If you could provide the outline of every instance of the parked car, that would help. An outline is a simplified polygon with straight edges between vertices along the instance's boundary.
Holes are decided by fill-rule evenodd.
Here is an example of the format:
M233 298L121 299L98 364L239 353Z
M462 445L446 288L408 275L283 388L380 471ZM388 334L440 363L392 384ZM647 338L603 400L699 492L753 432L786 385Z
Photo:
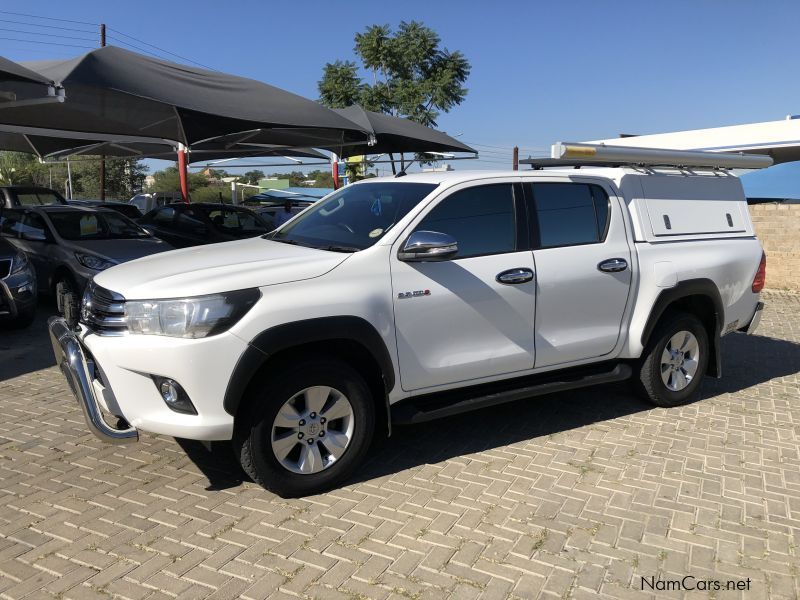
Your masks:
M144 214L160 206L171 203L181 201L181 194L178 192L156 192L154 193L144 193L133 196L128 203L136 207Z
M721 376L721 336L737 331L754 332L761 314L766 260L754 233L740 179L720 168L748 161L717 153L703 165L694 153L637 150L627 166L573 168L581 159L566 161L563 168L498 172L437 172L367 180L344 187L267 236L154 256L106 270L96 276L83 301L80 324L53 317L49 325L57 360L70 380L92 431L105 440L125 443L137 439L137 430L196 440L232 440L243 468L259 484L287 496L315 493L345 481L369 453L373 436L385 436L395 424L420 422L552 392L632 378L643 399L667 408L695 400L704 375ZM114 428L102 418L103 411L123 420ZM80 356L101 368L89 371Z
M229 241L262 235L270 230L269 225L253 212L247 208L225 204L197 203L187 204L181 202L171 204L155 209L139 219L139 223L152 234L178 248Z
M25 253L5 239L0 238L0 323L23 327L29 325L35 317L37 296L37 289L35 273Z
M260 200L254 201L249 199L242 204L251 210L261 217L265 222L270 230L274 229L278 223L276 223L276 217L280 212L285 210L287 202L289 203L291 217L293 217L312 205L317 200Z
M58 192L49 188L30 186L12 186L0 186L0 207L38 206L49 205L64 205L68 203Z
M107 201L80 199L71 199L66 202L70 205L91 207L100 208L107 208L115 211L131 219L136 220L142 217L143 213L135 205L123 202Z
M64 205L54 205L8 209L4 209L0 217L0 235L28 255L35 268L40 292L56 294L57 289L80 294L93 276L109 267L134 259L172 249L167 243L155 238L130 219L112 210Z

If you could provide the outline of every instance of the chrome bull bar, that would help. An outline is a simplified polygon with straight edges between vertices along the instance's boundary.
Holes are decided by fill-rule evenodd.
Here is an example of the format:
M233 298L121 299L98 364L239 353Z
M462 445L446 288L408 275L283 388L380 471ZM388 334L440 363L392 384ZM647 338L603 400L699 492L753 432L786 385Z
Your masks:
M49 332L57 364L66 379L82 410L89 429L99 438L106 442L121 444L138 440L138 434L136 428L117 429L108 425L104 419L93 389L86 359L77 336L69 327L66 320L61 317L51 317L48 321Z

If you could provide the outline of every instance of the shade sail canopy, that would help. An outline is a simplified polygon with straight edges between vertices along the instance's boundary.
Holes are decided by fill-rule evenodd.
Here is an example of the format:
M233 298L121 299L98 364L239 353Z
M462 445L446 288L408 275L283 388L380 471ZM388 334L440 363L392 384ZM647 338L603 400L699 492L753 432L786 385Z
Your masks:
M434 152L464 152L477 154L477 151L447 134L404 118L368 111L356 105L342 109L333 109L336 113L350 121L355 128L369 133L360 140L355 141L333 136L327 137L305 131L291 130L287 129L279 132L259 130L235 133L218 139L221 143L254 144L269 142L291 146L311 146L332 151L343 157L371 154L396 153L411 152L415 153Z
M41 84L48 85L52 83L50 79L26 67L0 56L0 80Z
M0 111L0 123L97 134L109 139L115 135L143 136L180 142L188 146L207 139L245 130L298 130L307 132L310 138L318 132L325 141L331 137L345 141L364 140L366 135L356 124L317 103L259 81L156 59L109 45L69 60L23 63L24 67L64 87L68 101L58 105L7 108Z
M157 140L147 141L108 141L43 134L28 134L0 131L0 150L31 153L42 159L62 159L68 156L105 155L109 157L126 158L155 158L167 160L176 160L175 148L171 144ZM192 148L188 155L188 163L229 158L244 158L285 156L289 157L323 159L327 161L327 156L311 148L260 147L256 148L244 147L224 147L212 141Z
M330 148L343 156L349 156L397 152L464 152L477 154L477 151L447 134L407 119L366 110L359 106L355 105L342 109L334 109L338 114L348 119L358 127L367 131L374 137L375 142L372 146L366 143L351 145L344 145L338 149Z

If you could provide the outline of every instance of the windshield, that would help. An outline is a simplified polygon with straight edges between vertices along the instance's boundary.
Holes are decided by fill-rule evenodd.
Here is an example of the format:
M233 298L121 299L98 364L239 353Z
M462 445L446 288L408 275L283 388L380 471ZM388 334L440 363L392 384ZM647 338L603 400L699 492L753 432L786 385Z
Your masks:
M269 235L270 239L325 249L362 250L375 244L386 232L434 189L437 184L390 182L372 182L348 186L312 206L289 223Z
M66 240L128 239L151 237L147 232L125 216L112 212L76 211L52 211L47 214L59 236Z
M265 222L256 215L250 211L231 208L219 208L201 207L195 204L195 207L204 211L216 229L225 233L233 235L247 235L254 236L265 233L269 230Z
M16 197L20 205L25 206L54 205L64 204L65 202L60 195L53 191L47 190L33 190L29 191L20 191L16 192Z

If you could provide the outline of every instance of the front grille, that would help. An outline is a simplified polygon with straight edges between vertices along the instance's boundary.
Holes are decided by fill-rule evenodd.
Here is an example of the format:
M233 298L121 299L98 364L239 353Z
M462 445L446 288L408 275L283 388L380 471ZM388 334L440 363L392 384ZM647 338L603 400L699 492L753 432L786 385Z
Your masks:
M0 261L0 279L7 277L10 273L12 266L12 259L4 259Z
M126 333L127 329L124 313L125 298L119 294L98 286L92 280L87 287L81 302L80 321L92 330L100 334L110 335Z

